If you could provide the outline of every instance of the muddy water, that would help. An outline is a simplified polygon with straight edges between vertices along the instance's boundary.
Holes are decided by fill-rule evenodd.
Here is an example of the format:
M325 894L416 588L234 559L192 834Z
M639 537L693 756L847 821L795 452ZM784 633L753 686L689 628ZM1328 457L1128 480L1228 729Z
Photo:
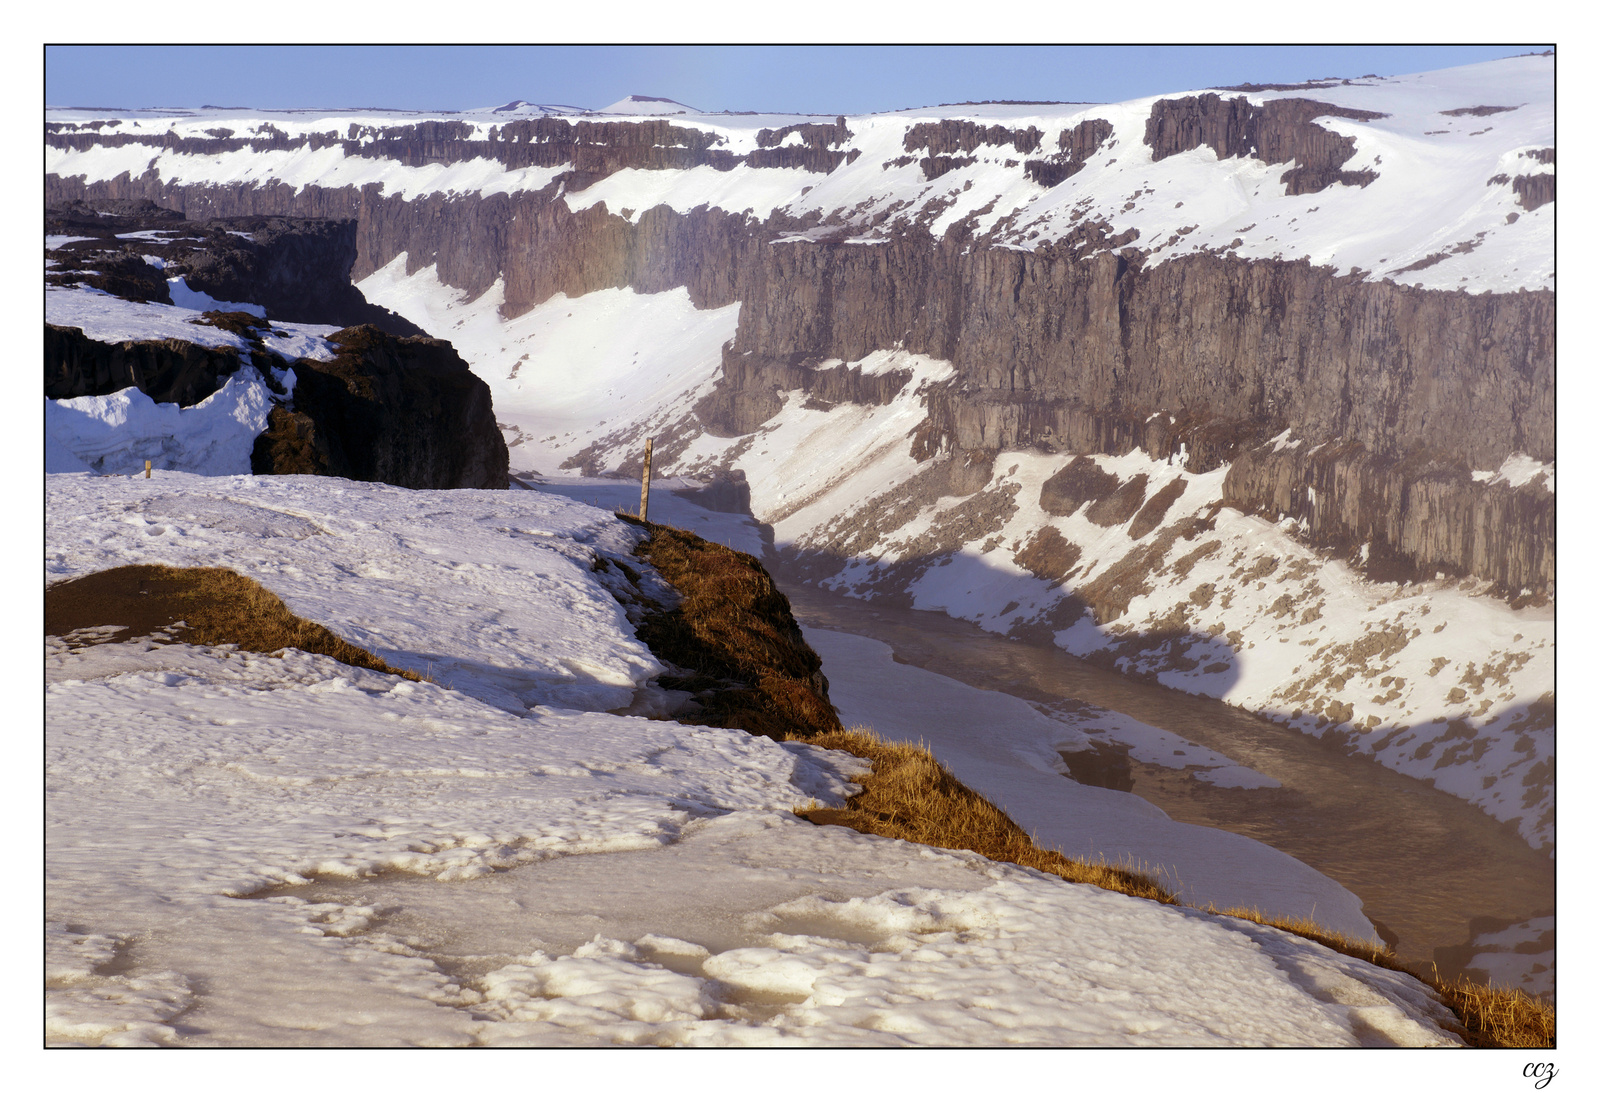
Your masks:
M1228 789L1201 783L1181 771L1138 763L1123 755L1103 753L1074 767L1080 780L1137 793L1180 821L1232 830L1281 849L1339 882L1363 900L1365 913L1404 961L1452 976L1471 955L1450 949L1466 946L1477 931L1554 912L1555 862L1465 801L1278 724L1207 698L1185 694L1086 664L1058 650L1013 642L942 614L870 604L788 582L785 590L803 626L841 630L886 642L900 661L985 689L1003 691L1049 710L1084 702L1120 712L1213 749L1282 783L1279 789Z

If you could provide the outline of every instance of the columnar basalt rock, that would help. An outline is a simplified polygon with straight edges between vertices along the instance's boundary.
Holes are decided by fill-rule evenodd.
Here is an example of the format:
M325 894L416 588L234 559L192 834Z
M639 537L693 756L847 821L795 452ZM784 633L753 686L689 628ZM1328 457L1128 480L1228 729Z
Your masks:
M918 456L1039 446L1069 455L1143 448L1200 472L1240 458L1285 431L1308 446L1345 444L1353 462L1344 473L1279 468L1271 480L1311 488L1376 550L1518 586L1539 581L1553 555L1538 504L1489 502L1501 516L1467 515L1487 494L1470 481L1426 511L1456 515L1395 517L1392 510L1444 489L1411 455L1428 451L1462 468L1493 469L1515 451L1545 462L1554 459L1554 293L1431 292L1294 262L1202 253L1154 261L1133 230L1086 218L1066 237L1030 250L986 245L968 221L938 238L918 224L897 224L884 243L857 247L837 238L791 241L797 221L781 211L765 220L704 206L683 213L663 205L625 217L601 204L574 210L561 197L614 170L737 165L833 170L851 135L842 120L760 131L756 152L736 157L704 131L666 121L610 122L545 118L505 124L480 141L448 122L345 135L346 152L418 164L487 156L509 165L571 168L541 191L403 198L379 190L282 185L175 186L150 174L91 184L50 176L46 196L145 199L195 215L293 215L355 220L356 279L406 254L408 272L432 265L443 282L473 294L502 281L508 318L553 297L621 287L652 293L683 286L699 308L740 304L738 328L716 393L701 406L702 419L718 431L749 432L778 411L778 390L805 389L822 402L881 399L884 391L845 370L828 380L800 361L853 360L893 347L953 362L957 377L927 392L928 420L914 438ZM1143 135L1156 160L1206 144L1218 154L1295 165L1282 179L1291 194L1372 181L1346 169L1354 144L1316 119L1370 120L1382 115L1294 97L1252 106L1246 97L1206 94L1156 102ZM1036 130L949 120L909 127L905 148L930 160L1034 152L1049 138ZM1077 170L1112 137L1108 122L1091 118L1054 136L1057 151L1029 176L1050 186L1055 172ZM1272 518L1303 515L1292 495L1241 470L1229 480L1235 503ZM1525 210L1552 199L1554 175L1527 173L1512 183ZM123 140L116 133L59 130L47 138L62 145ZM265 130L209 140L279 143L282 136ZM1467 547L1462 527L1505 527ZM1506 546L1516 534L1541 540L1536 548ZM1527 558L1507 562L1496 543Z
M1114 132L1111 124L1103 119L1088 119L1069 129L1063 130L1058 137L1058 152L1049 158L1027 160L1024 165L1026 175L1046 188L1052 188L1076 174Z
M1339 169L1355 152L1354 141L1314 123L1317 117L1335 117L1366 121L1386 116L1381 113L1347 108L1300 98L1271 99L1258 108L1242 95L1229 99L1209 93L1196 96L1156 101L1146 125L1145 140L1155 161L1205 145L1212 147L1219 159L1249 156L1270 164L1296 162L1298 166L1281 176L1290 194L1316 193L1336 182L1364 187L1377 177L1372 171L1344 172Z
M1555 575L1555 497L1539 479L1515 488L1505 482L1476 482L1463 463L1422 449L1400 457L1380 457L1353 443L1275 449L1270 445L1248 451L1232 461L1223 492L1230 505L1275 519L1287 516L1302 523L1308 540L1361 563L1368 575L1385 581L1427 579L1438 573L1479 576L1514 594L1553 595Z

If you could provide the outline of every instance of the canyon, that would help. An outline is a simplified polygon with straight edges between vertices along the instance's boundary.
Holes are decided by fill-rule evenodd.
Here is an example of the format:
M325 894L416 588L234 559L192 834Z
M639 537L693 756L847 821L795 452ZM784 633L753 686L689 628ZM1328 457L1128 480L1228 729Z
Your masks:
M46 112L46 202L61 209L141 202L191 223L254 218L337 240L349 260L300 259L305 275L356 283L365 304L452 346L492 394L512 477L635 474L648 436L659 467L740 499L774 533L772 552L808 584L971 618L990 631L1053 644L1105 666L1258 711L1467 798L1538 847L1554 847L1555 342L1553 58L1528 56L1419 77L1334 81L1298 88L1204 89L1122 104L967 104L858 117L684 114L666 118L564 116L531 109L417 116L373 111ZM282 298L267 310L301 322L347 322Z

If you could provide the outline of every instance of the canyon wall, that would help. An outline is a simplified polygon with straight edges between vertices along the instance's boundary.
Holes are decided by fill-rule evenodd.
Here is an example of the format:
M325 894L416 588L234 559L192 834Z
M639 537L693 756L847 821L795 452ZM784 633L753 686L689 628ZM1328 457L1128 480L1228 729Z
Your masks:
M885 399L899 389L814 367L896 347L953 362L957 375L930 393L919 456L1035 446L1065 453L1147 451L1202 471L1229 462L1228 502L1271 519L1295 518L1316 543L1387 559L1394 571L1472 574L1509 591L1554 592L1554 495L1540 483L1514 487L1473 477L1521 452L1544 464L1554 460L1554 293L1421 290L1298 261L1242 259L1225 251L1154 259L1155 243L1086 219L1067 237L1025 251L977 234L972 215L937 236L922 223L895 223L882 241L844 243L846 217L735 214L706 204L688 211L570 208L563 198L621 170L835 169L848 160L846 120L762 130L755 151L734 155L712 133L663 121L595 122L550 118L505 124L484 141L462 123L430 122L340 135L346 152L418 166L488 158L509 166L561 167L543 189L490 194L424 194L407 200L376 185L337 188L272 182L193 185L164 181L155 170L98 182L48 175L46 200L146 199L190 217L290 216L352 221L357 279L406 254L408 272L434 264L441 281L473 294L503 281L507 318L554 296L623 286L647 293L685 286L697 307L742 306L719 389L700 409L707 426L724 434L750 431L782 406L776 392L802 387L824 401ZM1200 147L1287 167L1281 179L1291 194L1369 185L1371 171L1345 171L1355 144L1311 120L1324 115L1362 123L1384 115L1294 98L1264 104L1210 94L1156 102L1143 135L1155 161ZM1058 134L955 121L909 127L903 148L931 181L983 151L1028 159L1027 177L1045 188L1077 172L1112 134L1106 122L1085 122ZM302 145L267 126L247 136L221 130L188 153ZM57 148L116 143L133 137L58 127L45 138ZM1527 208L1553 194L1552 174L1523 185ZM1288 432L1298 447L1268 444Z

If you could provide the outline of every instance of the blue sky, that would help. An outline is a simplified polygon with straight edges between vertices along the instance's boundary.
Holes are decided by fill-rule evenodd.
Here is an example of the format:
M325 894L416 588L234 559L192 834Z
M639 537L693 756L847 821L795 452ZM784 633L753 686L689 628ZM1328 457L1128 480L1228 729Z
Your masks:
M632 93L672 98L700 109L855 114L942 103L996 99L1109 102L1218 84L1293 82L1327 76L1394 75L1467 64L1547 48L1536 46L386 46L51 46L45 48L45 101L49 106L136 107L156 106L367 107L437 110L491 107L517 98L598 109Z

